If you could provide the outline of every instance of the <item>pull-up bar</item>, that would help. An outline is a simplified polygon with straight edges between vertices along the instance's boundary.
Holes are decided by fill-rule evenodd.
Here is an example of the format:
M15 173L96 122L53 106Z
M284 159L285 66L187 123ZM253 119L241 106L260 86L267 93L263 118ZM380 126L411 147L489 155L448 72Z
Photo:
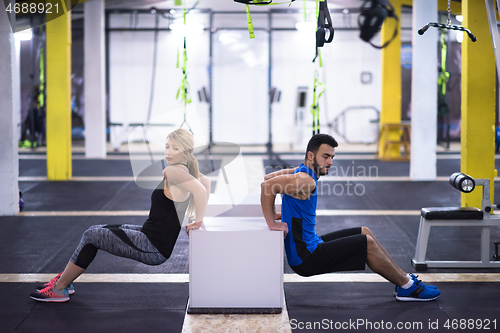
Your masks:
M469 37L472 41L472 42L476 42L477 40L478 39L474 36L470 30L461 26L454 25L450 25L438 23L429 23L425 25L425 26L418 30L419 35L423 35L428 29L429 27L433 27L451 30L461 31L466 32Z

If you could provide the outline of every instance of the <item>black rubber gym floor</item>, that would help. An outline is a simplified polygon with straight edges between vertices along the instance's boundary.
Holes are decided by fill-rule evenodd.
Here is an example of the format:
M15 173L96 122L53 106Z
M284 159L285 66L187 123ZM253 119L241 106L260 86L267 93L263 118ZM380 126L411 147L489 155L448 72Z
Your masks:
M76 292L68 303L41 303L33 301L28 296L36 285L25 283L0 283L0 291L2 298L0 305L0 332L28 332L32 333L53 332L87 333L92 332L157 332L180 333L183 324L188 295L188 283L80 283L75 285Z
M1 303L0 332L181 332L188 295L188 283L76 283L77 292L67 304L40 304L28 298L36 283L0 283ZM500 331L499 301L500 291L496 283L435 283L444 292L437 302L421 303L404 303L395 301L392 295L393 287L390 283L285 283L286 301L294 332L350 331L349 329L331 330L318 329L300 330L300 324L328 321L340 322L364 320L378 326L382 320L394 324L393 331L422 332L470 332L483 330L453 329L451 320L449 329L444 328L447 319L478 319L496 321L496 331ZM39 217L16 216L0 218L0 274L57 273L63 269L85 230L93 224L143 224L147 216L75 216ZM20 186L25 202L25 211L78 211L149 210L151 190L139 188L133 181L71 181L67 182L21 181ZM363 188L365 192L361 195L347 193L348 182L320 182L318 209L418 210L427 206L460 205L460 194L446 182L405 182L357 181L351 183L351 190ZM318 216L317 231L319 235L340 229L361 226L368 226L398 264L406 271L415 272L409 262L414 254L420 216L383 216ZM101 252L88 269L87 273L188 273L188 239L183 229L171 257L163 266L149 266ZM480 230L475 228L443 227L432 229L427 257L431 259L477 260L479 255ZM132 176L129 160L84 160L74 159L74 176ZM349 166L377 166L379 176L409 176L409 163L387 163L363 160L337 160L345 169ZM43 167L47 161L22 159L20 165L20 176L45 176ZM459 160L438 160L438 176L448 176L459 169ZM500 269L431 269L426 273L500 273ZM259 215L260 206L239 206L223 215L229 216ZM422 323L422 329L398 330L394 327L399 323ZM357 326L354 332L384 332L388 330ZM492 240L500 240L500 229L492 228ZM429 329L429 322L440 324L438 330ZM292 272L285 260L285 274ZM495 186L496 199L500 194L500 187ZM489 331L495 331L491 322Z
M115 177L120 176L134 176L132 169L130 160L127 159L121 160L80 159L72 159L72 172L73 176L111 176ZM19 175L26 177L43 177L47 176L47 161L44 159L19 159ZM214 172L214 175L217 175L221 164L221 160L215 159L213 161L207 160L199 160L199 168L202 173L207 174ZM144 162L148 163L147 159L137 160L137 163ZM212 163L215 171L212 171Z
M430 302L396 302L392 294L393 286L383 283L289 283L285 284L285 291L292 332L451 332L498 332L500 328L500 317L498 313L499 306L500 288L491 288L497 284L485 283L434 283L443 293L438 300Z

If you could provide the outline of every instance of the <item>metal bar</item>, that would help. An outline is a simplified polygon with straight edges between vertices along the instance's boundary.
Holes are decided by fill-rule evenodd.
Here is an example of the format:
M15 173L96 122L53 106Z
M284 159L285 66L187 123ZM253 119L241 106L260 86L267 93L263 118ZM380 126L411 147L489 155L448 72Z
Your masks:
M209 95L210 93L209 102L209 144L213 144L213 32L213 14L211 11L210 16L210 21L209 44Z
M481 267L486 268L491 268L500 267L500 262L496 261L480 262L482 261L427 261L423 262L429 268L477 268Z
M272 86L272 14L273 13L269 12L268 17L268 27L269 31L268 36L268 91L269 101L268 126L269 130L268 137L268 148L272 153L272 102L270 94Z
M481 261L484 263L488 263L490 259L490 239L491 241L490 232L490 227L483 227L481 231Z
M495 11L494 0L485 0L486 4L487 13L490 29L493 47L494 52L495 56L496 64L497 69L500 68L500 39L498 29L498 25ZM500 81L500 71L496 70L497 77ZM500 6L500 0L497 0L497 6Z
M110 97L110 42L109 25L110 17L109 13L105 13L105 82L106 96ZM106 102L105 105L106 111L106 115L107 127L110 126L111 117L110 116L110 103Z
M140 31L144 32L167 31L172 31L172 29L168 28L140 28L136 29L130 28L106 28L107 31Z

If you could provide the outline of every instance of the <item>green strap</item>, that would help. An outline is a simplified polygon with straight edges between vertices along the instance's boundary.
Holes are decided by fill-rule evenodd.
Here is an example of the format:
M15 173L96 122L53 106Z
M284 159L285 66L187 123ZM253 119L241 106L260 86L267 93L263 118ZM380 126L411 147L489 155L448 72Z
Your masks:
M307 22L307 0L304 0L303 2L304 18L304 22Z
M315 69L314 74L313 102L311 106L311 111L313 118L312 131L313 129L313 135L320 133L320 123L319 116L320 112L319 101L323 93L325 92L326 88L323 83L318 80L319 74L317 69ZM322 63L321 50L316 47L316 56L313 60L314 63L317 57L318 59L318 63L320 69L322 67ZM316 21L318 21L319 13L319 3L326 0L316 0ZM317 93L320 86L322 88L321 92Z
M246 8L247 22L249 34L249 39L254 39L255 35L253 23L250 12L249 5L250 4L245 4ZM274 5L288 4L291 5L291 3L295 1L296 0L294 0L283 2L278 3L260 4L260 2L264 2L267 0L253 0L253 5L265 6Z
M446 85L449 79L450 75L450 73L446 71L447 48L445 41L445 35L443 31L441 34L441 72L439 76L438 77L438 84L441 88L443 97L445 94L446 96Z
M180 52L178 42L177 44L177 55L176 64L176 68L179 68L179 64Z
M40 49L39 66L39 72L40 70L39 77L40 83L38 100L39 102L40 107L44 107L44 93L45 87L44 66L44 50L43 45Z
M313 135L316 134L320 133L320 127L319 114L320 110L319 105L319 100L324 92L325 90L325 86L318 79L319 74L317 70L315 70L314 77L313 100L310 111L313 117L312 130L313 128ZM318 90L318 86L322 88L321 93L317 94Z
M184 123L186 123L186 118L187 104L191 103L192 101L189 95L189 83L187 79L187 59L186 36L187 31L186 28L186 14L187 12L185 7L183 10L183 20L185 29L184 30L185 34L184 35L183 58L182 72L183 72L181 83L177 91L176 96L177 100L181 99L184 103ZM179 51L178 49L177 60L177 68L179 68Z
M248 28L249 36L250 39L254 39L255 37L254 29L252 20L250 12L249 6L250 5L246 4L246 11Z

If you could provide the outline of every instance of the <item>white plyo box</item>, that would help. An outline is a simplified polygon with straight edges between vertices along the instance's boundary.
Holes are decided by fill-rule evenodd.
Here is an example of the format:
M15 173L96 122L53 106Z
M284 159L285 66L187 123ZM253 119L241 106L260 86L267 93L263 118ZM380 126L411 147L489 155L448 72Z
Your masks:
M220 309L224 308L237 309L250 309L283 308L283 231L270 231L264 218L216 217L205 217L204 222L205 230L194 230L190 232L189 243L189 308Z

